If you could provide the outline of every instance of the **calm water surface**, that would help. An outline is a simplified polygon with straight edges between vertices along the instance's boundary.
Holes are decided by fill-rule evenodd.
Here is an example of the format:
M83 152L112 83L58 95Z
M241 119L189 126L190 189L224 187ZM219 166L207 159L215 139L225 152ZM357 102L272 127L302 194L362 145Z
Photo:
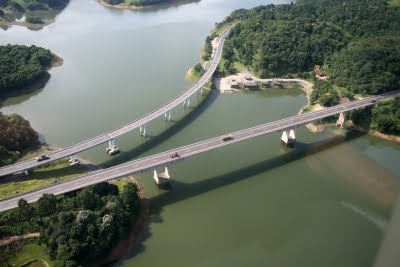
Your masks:
M339 129L330 129L318 134L311 134L303 127L297 130L298 146L293 150L283 149L279 143L279 134L268 135L193 157L170 167L170 172L175 180L170 191L159 190L153 185L151 172L138 175L152 201L151 223L140 244L128 259L117 265L128 266L339 266L360 267L371 266L386 226L392 205L399 187L400 165L400 145L369 136L353 134ZM32 31L19 27L12 27L5 31L0 31L0 44L33 44L49 48L64 59L64 66L51 70L52 77L44 89L31 94L6 100L0 111L7 114L18 113L26 117L50 145L64 147L117 127L147 113L175 96L191 84L183 78L187 70L199 60L201 48L207 35L215 23L235 9L252 7L269 3L287 3L291 1L274 1L206 0L142 11L113 10L102 7L94 0L83 1L73 0L66 10L59 14L55 23L39 31ZM179 107L173 111L173 124L166 124L161 118L147 125L150 138L142 140L137 131L118 138L117 143L123 152L113 159L105 154L103 145L81 154L81 156L106 167L218 135L293 115L306 103L305 95L298 89L283 90L276 89L266 92L227 94L210 93L207 97L192 99L196 108L186 111Z

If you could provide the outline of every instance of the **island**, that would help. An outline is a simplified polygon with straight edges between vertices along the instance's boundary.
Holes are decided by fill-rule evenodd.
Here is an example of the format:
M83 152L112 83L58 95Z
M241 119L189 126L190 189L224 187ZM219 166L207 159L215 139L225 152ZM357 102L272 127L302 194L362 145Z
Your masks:
M98 2L104 6L119 9L139 9L161 5L179 2L185 2L188 0L98 0Z
M69 0L26 0L22 1L12 0L4 0L0 2L0 26L5 29L11 25L15 25L24 26L30 29L39 29L53 22L56 15L68 5ZM49 17L53 19L49 19Z
M223 54L218 70L218 75L225 76L246 71L261 79L270 78L300 78L314 83L310 99L310 105L304 108L303 112L315 110L370 95L380 94L398 89L400 82L400 51L397 45L400 41L400 11L397 1L373 0L367 5L361 0L343 2L338 0L301 0L288 5L270 5L257 7L249 10L241 9L233 12L217 25L216 31L235 25L225 43ZM400 135L400 99L396 98L387 102L378 104L371 108L350 112L349 117L354 126L365 130L392 135ZM207 60L212 52L210 37L206 38L203 59ZM337 118L329 118L321 123L336 121ZM201 69L197 64L194 73Z

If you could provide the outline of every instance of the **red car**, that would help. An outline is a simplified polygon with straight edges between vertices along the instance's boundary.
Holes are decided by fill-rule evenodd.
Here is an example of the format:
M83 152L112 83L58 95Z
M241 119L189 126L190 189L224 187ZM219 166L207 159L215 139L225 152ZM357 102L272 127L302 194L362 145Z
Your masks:
M178 152L175 152L169 157L174 158L179 157L179 156Z

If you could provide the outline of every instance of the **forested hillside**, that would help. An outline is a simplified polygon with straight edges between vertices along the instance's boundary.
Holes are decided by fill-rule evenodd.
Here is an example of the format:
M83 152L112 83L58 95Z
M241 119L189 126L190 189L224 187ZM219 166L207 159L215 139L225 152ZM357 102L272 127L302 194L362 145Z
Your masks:
M388 4L386 0L299 0L295 4L262 6L249 10L236 10L216 27L221 27L233 21L238 22L231 32L225 44L223 55L224 61L219 70L225 73L235 73L234 62L240 62L261 78L288 76L292 75L315 80L316 66L324 75L325 81L316 81L311 98L311 103L319 103L324 106L330 106L338 104L343 96L352 99L355 94L372 95L400 89L400 6ZM364 121L370 121L369 128L388 133L399 134L400 122L396 117L400 111L399 100L376 106L370 114L364 114Z
M5 46L0 46L0 98L6 95L30 86L42 78L46 74L46 69L50 67L55 57L49 50L34 46L29 47L22 45L9 45Z
M69 0L24 0L20 1L16 0L1 0L0 3L0 8L4 10L4 9L8 9L12 10L16 12L22 12L26 10L30 11L43 10L58 9L62 9L66 7L66 6L69 2Z
M232 70L232 63L237 60L247 66L261 77L274 77L289 74L299 74L312 71L315 65L321 65L324 72L330 77L333 84L345 87L353 93L376 94L395 89L399 86L400 68L400 8L390 6L383 0L354 0L350 1L334 0L300 0L296 4L275 6L271 5L258 7L250 10L237 10L225 19L219 26L234 20L241 21L233 29L227 41L224 56L228 63L226 68Z
M15 153L16 151L20 152L38 145L38 135L36 131L32 129L29 122L20 116L16 114L10 115L4 115L0 112L0 166L11 163L11 161L19 157Z
M127 182L120 191L116 185L104 182L70 193L58 196L47 194L43 195L36 203L30 205L22 198L18 203L18 208L0 213L0 237L3 238L8 236L19 235L29 232L40 232L40 240L36 240L37 243L45 244L48 255L56 262L56 266L93 266L94 263L106 258L110 250L128 231L139 216L140 205L137 186L131 182ZM0 262L6 263L8 257L17 251L11 246L2 249L5 251L0 251Z

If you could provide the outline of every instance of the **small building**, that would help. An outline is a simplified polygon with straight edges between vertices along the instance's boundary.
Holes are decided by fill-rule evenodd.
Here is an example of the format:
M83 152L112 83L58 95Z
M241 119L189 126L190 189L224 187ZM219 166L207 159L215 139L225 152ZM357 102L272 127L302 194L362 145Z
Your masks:
M230 86L231 88L240 89L240 87L238 83L235 79L231 79L230 82Z
M320 65L315 65L314 70L316 74L317 75L315 75L317 79L322 80L328 80L328 76L325 75L322 71L320 67Z
M246 80L244 81L243 82L244 89L245 88L252 90L258 90L259 88L259 87L255 81L251 80L251 81Z

